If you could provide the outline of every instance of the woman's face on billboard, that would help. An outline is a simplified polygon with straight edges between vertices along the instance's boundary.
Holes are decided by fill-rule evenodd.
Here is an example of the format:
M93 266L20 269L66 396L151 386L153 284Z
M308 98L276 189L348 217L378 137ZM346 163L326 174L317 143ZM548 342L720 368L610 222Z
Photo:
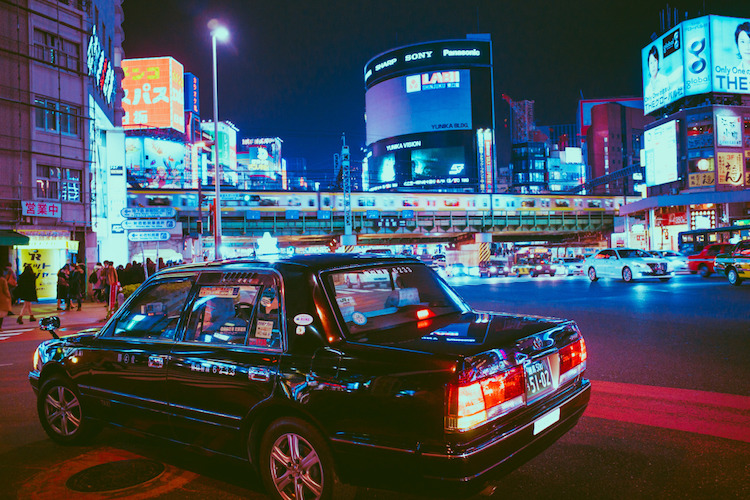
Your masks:
M659 68L659 64L657 59L653 55L649 55L648 60L649 71L651 78L655 77L658 72Z
M741 31L738 36L737 40L737 44L740 56L743 61L750 63L750 35L745 31Z

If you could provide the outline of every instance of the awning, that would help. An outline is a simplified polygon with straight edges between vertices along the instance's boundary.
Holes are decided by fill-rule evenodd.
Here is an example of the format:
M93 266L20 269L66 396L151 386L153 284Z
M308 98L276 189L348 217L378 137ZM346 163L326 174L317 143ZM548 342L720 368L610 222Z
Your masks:
M24 245L28 245L30 240L28 237L15 231L11 230L0 229L0 245L5 246Z

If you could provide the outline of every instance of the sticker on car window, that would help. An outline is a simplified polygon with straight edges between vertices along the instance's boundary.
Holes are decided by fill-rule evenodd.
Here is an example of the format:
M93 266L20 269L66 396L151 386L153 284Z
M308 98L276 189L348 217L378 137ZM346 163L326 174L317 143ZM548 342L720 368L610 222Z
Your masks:
M268 321L258 320L256 326L255 337L258 338L269 339L272 337L273 321Z
M313 321L313 317L309 314L297 314L294 318L293 320L296 325L307 326L305 325L310 325Z
M367 317L362 313L357 311L352 314L352 321L356 324L361 326L366 324L367 322Z
M337 303L341 306L353 306L356 304L355 300L351 297L345 296L343 296L336 299Z
M233 298L239 296L240 291L240 287L202 287L199 293L199 297L205 297L209 296L220 297Z

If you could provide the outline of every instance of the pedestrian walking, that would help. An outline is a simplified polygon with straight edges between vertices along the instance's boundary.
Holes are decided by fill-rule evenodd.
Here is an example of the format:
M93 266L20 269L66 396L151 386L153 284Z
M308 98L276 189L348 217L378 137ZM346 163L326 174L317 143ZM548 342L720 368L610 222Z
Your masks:
M71 306L69 291L69 280L70 276L69 271L69 264L65 264L57 273L57 310L62 312L61 302L66 302L66 310L70 310Z
M11 296L6 278L4 276L0 276L0 330L2 330L2 324L4 319L8 314L11 310L12 306L11 301Z
M106 282L106 278L104 270L104 266L98 261L93 270L96 272L96 281L93 286L94 290L94 297L96 301L100 302L104 302L106 299L106 294L105 290L108 290L108 285Z
M28 315L30 321L36 321L31 306L32 303L38 301L36 283L37 276L34 272L32 267L30 264L26 264L22 273L18 278L18 284L16 290L16 295L19 300L23 300L23 305L17 319L17 324L23 324L23 315Z
M117 297L120 287L117 271L114 266L112 261L105 261L104 274L109 285L107 307L107 318L111 317L117 309Z
M70 301L71 305L74 299L77 303L77 310L80 311L82 303L82 297L85 285L85 275L82 264L78 264L73 267L69 281L69 293Z
M11 305L16 304L18 299L15 295L15 290L17 286L17 276L11 264L10 263L6 263L3 274L7 282L11 297ZM11 315L15 314L11 310L7 315Z

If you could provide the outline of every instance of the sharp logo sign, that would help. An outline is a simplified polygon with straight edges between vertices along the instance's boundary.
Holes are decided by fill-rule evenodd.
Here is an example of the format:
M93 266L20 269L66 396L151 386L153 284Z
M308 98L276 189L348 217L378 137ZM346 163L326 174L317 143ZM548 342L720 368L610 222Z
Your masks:
M460 88L460 71L445 71L443 72L426 73L419 75L406 76L406 89L407 93L418 92L424 90L432 90L450 88Z

